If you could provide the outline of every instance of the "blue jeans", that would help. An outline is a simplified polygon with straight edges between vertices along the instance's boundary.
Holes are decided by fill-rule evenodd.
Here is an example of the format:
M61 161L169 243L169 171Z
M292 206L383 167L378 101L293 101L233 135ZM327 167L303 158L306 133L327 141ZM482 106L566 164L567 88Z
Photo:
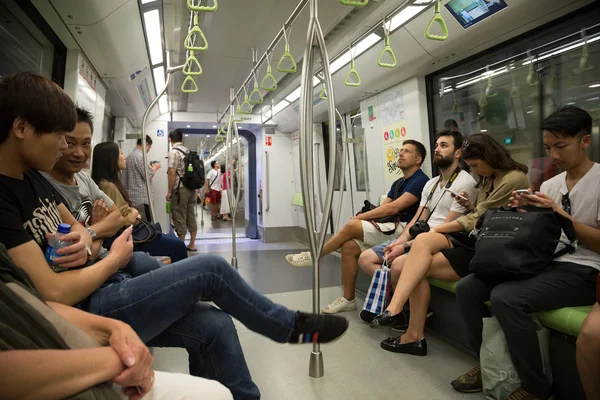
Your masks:
M260 392L253 382L246 364L236 331L230 315L236 318L250 329L281 343L288 342L295 325L295 312L273 302L249 286L232 266L221 257L213 255L200 255L165 266L144 253L136 253L127 269L132 273L121 272L112 276L105 284L84 301L81 308L92 313L127 322L149 346L184 348L188 351L190 374L217 380L230 389L235 399L260 399ZM199 301L202 298L212 300L220 309Z
M134 244L134 251L145 252L153 256L168 256L171 258L171 262L174 263L187 258L188 255L185 243L180 240L179 238L163 233L150 242L146 243Z

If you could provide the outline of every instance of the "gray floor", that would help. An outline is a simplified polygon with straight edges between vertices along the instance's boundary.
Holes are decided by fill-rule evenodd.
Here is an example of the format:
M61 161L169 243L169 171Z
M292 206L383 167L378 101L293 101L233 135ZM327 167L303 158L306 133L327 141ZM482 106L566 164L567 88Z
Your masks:
M380 340L397 333L385 330L373 330L359 320L357 312L343 313L351 322L349 331L339 342L322 346L325 369L325 376L317 379L308 377L308 365L311 345L281 345L250 331L239 322L235 320L244 353L254 380L260 389L264 400L359 399L457 399L480 400L486 398L481 394L461 394L451 390L450 381L472 368L474 360L431 335L427 336L429 354L425 357L419 357L390 353L380 349ZM238 243L237 252L240 274L255 288L275 301L294 309L312 311L312 268L294 269L285 262L284 255L305 250L304 246L298 243L265 244L255 239ZM325 305L341 295L340 258L332 255L323 258L321 272L321 306ZM209 218L202 231L206 239L197 240L198 253L217 253L230 260L232 255L230 241L210 239L211 235L220 237L231 231L231 223L211 223ZM187 352L179 349L155 349L155 368L159 370L188 373Z

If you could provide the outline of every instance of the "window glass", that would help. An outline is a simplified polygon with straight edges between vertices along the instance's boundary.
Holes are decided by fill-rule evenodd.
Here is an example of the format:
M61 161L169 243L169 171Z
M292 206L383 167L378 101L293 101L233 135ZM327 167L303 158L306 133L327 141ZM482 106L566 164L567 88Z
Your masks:
M539 46L553 41L553 37L547 37L545 42L538 42L543 33L536 35L537 42L526 39L515 45L514 57L510 59L511 49L499 49L495 60L487 54L469 63L467 71L464 65L457 65L430 77L435 131L446 129L458 129L466 136L476 133L484 133L490 135L508 149L514 159L529 166L529 179L534 189L539 189L542 182L561 172L547 157L543 147L540 125L542 120L561 106L572 104L587 110L593 117L593 146L589 148L591 158L596 162L600 161L600 139L598 131L600 120L600 29L589 29L585 47L580 28L573 24L571 31L555 44ZM529 47L539 49L532 51L529 55L521 49Z
M351 117L351 127L352 137L355 139L359 139L360 143L354 143L353 148L355 169L356 185L356 191L366 191L366 187L365 183L366 179L365 166L365 156L364 133L362 126L361 114L357 114Z

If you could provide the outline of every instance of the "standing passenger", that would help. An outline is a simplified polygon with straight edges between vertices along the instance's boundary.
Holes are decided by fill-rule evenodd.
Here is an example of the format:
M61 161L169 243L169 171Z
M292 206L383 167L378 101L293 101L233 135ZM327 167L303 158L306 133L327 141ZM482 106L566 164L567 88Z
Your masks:
M221 199L221 180L219 179L220 175L220 165L215 159L211 163L211 170L207 173L206 177L205 188L205 193L208 198L209 196L211 207L211 220L214 221L218 220L219 215Z

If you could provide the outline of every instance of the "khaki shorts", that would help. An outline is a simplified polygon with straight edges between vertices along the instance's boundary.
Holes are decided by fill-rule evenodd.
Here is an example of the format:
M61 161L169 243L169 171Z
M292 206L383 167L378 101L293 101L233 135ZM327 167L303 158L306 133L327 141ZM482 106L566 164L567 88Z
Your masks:
M182 236L186 234L186 231L195 232L197 231L197 227L195 214L196 198L196 194L195 190L192 190L182 186L173 192L171 199L171 218L176 232L178 236Z
M389 235L382 234L370 221L362 221L363 235L364 240L362 241L358 239L352 239L361 247L361 251L365 251L373 247L390 240L394 240L398 238L404 229L406 223L402 222L399 222L394 233ZM394 228L395 223L378 223L380 230L384 232L388 232Z

